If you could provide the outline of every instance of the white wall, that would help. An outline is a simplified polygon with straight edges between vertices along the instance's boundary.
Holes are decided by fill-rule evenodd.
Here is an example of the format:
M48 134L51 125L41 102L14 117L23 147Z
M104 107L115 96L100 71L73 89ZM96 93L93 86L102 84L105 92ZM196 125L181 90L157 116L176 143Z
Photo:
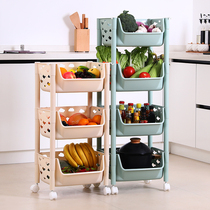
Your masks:
M170 45L185 45L188 41L192 39L193 21L193 0L152 0L148 1L126 0L117 1L111 0L104 1L92 0L80 0L76 1L68 0L6 0L0 0L0 45L18 45L22 44L29 45L73 45L73 32L74 28L68 16L72 14L77 10L81 16L84 12L89 19L89 27L91 31L91 36L90 45L96 45L96 19L106 17L116 17L124 10L128 10L137 18L149 18L170 17Z

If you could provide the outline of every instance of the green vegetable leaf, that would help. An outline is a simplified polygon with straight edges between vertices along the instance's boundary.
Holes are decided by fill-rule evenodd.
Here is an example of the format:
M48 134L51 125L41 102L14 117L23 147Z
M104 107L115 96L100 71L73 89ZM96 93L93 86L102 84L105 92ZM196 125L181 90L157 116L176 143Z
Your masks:
M106 46L100 45L102 46L97 46L96 49L97 51L96 56L99 60L101 62L111 62L111 48L110 46Z
M147 56L145 55L146 51L147 53L148 47L138 47L134 48L131 52L131 63L134 69L137 71L144 67L145 65L146 60L147 62Z
M127 63L129 59L127 54L121 54L119 63L121 67L122 71L127 65Z
M118 49L116 49L116 59L118 62L119 63L121 55L121 52L118 51Z

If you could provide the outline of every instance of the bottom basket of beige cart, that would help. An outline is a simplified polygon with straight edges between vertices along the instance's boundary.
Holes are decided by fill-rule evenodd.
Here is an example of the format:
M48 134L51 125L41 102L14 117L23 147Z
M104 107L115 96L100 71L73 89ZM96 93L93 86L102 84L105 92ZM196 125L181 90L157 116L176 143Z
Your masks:
M50 153L48 152L38 154L38 163L39 167L40 179L44 182L50 185L51 185L53 182L55 187L61 186L65 186L82 185L86 188L89 188L92 184L96 187L98 187L103 180L104 174L104 154L100 152L96 152L98 162L96 171L83 172L75 173L63 173L61 169L60 162L60 160L65 160L65 157L63 156L63 152L59 152L55 152L55 173L54 180L52 180L51 174L51 170L53 170L52 165L50 162ZM57 198L57 194L53 191L50 195L50 199L55 199ZM31 186L31 190L35 192L39 190L38 185Z

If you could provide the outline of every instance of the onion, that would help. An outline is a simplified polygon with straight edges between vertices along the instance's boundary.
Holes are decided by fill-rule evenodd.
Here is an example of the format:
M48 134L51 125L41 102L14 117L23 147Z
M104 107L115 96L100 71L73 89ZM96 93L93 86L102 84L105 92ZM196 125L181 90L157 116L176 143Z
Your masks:
M153 28L149 28L148 27L147 32L152 32Z
M144 23L140 22L136 22L138 26L139 26L143 25L144 27Z

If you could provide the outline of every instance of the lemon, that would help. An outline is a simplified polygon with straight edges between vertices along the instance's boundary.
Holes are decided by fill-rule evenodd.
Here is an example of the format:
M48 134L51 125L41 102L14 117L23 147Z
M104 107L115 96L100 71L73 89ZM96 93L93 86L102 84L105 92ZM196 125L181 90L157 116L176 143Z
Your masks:
M96 68L92 68L88 70L88 72L94 75L95 75L96 78L99 78L100 76L100 70L99 70Z
M71 72L75 73L76 71L73 69L71 69L66 71Z

